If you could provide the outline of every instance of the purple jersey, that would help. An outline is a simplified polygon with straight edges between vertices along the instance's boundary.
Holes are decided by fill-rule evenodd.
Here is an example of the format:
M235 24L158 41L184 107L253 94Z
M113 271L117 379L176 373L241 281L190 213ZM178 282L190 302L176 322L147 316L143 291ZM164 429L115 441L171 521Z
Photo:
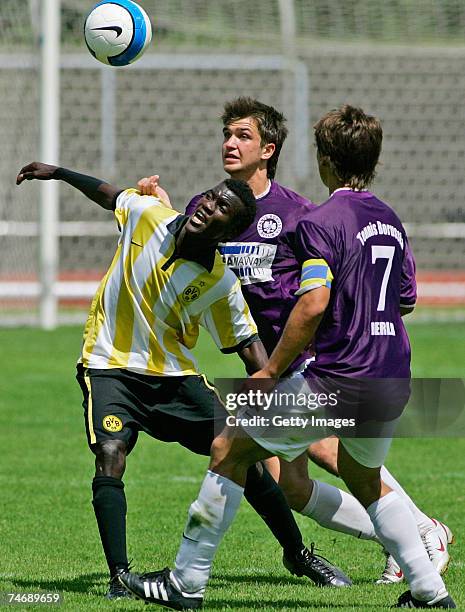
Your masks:
M316 359L307 370L309 377L391 378L408 379L410 375L410 343L400 315L399 306L413 307L416 299L415 266L404 228L394 211L368 191L357 192L345 188L335 191L326 202L309 213L308 217L300 223L296 233L296 251L301 263L316 261L316 265L327 262L333 278L329 303L315 336Z
M268 353L272 352L282 334L287 319L298 298L294 295L299 283L301 265L295 254L295 232L297 224L314 208L313 204L294 192L272 181L269 191L264 196L257 198L257 215L250 227L232 242L221 244L219 248L225 262L241 280L242 290L257 325L260 337ZM191 200L186 209L186 214L191 214L201 196L197 195ZM294 370L311 355L305 353L298 358L288 370Z

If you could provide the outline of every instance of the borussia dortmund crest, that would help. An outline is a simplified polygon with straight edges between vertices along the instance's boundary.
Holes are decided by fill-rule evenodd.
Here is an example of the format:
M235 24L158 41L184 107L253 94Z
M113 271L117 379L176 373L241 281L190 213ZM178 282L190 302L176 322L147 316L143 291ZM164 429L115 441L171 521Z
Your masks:
M122 430L123 424L120 418L114 415L108 415L103 418L103 422L102 422L104 429L110 432L118 432Z
M200 291L198 287L194 285L190 285L183 291L182 295L182 299L185 303L189 303L195 301L200 295Z

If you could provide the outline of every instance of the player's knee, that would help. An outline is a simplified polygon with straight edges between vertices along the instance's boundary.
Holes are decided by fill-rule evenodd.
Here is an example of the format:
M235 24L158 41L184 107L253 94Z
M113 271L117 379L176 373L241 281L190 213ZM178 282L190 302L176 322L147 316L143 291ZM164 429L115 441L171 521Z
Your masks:
M105 476L110 476L116 478L121 478L125 472L127 448L126 443L121 440L108 440L97 444L96 444L93 450L96 456L96 475Z
M225 439L218 435L212 442L210 450L210 454L212 461L217 461L225 454L226 450L226 446Z
M230 438L219 436L212 442L211 452L210 469L218 472L234 480L245 478L245 475L249 466L256 462L247 453L243 451L243 446L240 439L236 438Z
M211 458L210 465L210 469L214 469L221 465L224 466L228 464L231 460L231 440L222 436L217 436L214 440L211 446L210 452Z

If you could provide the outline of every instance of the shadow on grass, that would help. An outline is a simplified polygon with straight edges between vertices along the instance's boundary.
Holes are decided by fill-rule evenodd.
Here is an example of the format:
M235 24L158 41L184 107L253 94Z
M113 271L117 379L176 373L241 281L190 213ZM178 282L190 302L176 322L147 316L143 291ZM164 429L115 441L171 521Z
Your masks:
M224 586L228 583L244 583L251 584L255 583L262 584L281 585L285 586L290 584L301 585L309 584L312 586L316 586L310 579L289 577L284 576L254 575L248 575L225 574L223 575L213 575L214 586L219 587Z
M309 578L305 577L281 576L257 575L252 574L246 575L224 574L226 575L214 575L212 579L214 581L214 585L219 587L223 586L227 583L250 583L280 585L296 585L313 587L327 591L330 587L321 587L317 585ZM375 578L371 577L357 577L353 583L353 587L375 584ZM392 585L385 585L390 587Z
M238 608L250 610L262 610L266 609L270 610L274 609L282 611L287 610L291 611L298 610L321 609L329 609L327 610L342 608L347 609L354 609L359 608L365 610L372 609L379 609L379 605L370 606L365 603L350 603L352 604L331 602L316 600L277 599L269 600L263 599L259 602L251 599L243 599L236 601L225 599L216 599L208 597L205 608L230 609Z
M37 590L51 592L59 592L94 593L93 588L102 588L101 581L107 579L107 574L101 573L93 573L77 576L74 578L58 578L54 580L47 580L37 579L31 580L10 578L11 583L23 590Z
M379 603L369 604L365 603L328 601L327 594L333 592L336 596L341 592L350 593L351 588L335 589L328 587L320 587L316 585L309 579L304 577L300 578L281 576L257 575L243 575L228 574L219 576L213 576L211 588L215 590L236 584L248 584L249 587L267 585L272 585L284 587L291 585L298 585L305 588L310 587L307 597L292 599L278 599L268 600L260 598L260 601L245 598L236 600L219 598L208 597L205 606L220 609L226 608L254 610L273 609L285 611L317 609L354 609L370 610L379 608ZM360 586L373 584L373 580L361 578L353 586ZM320 595L324 593L324 598Z

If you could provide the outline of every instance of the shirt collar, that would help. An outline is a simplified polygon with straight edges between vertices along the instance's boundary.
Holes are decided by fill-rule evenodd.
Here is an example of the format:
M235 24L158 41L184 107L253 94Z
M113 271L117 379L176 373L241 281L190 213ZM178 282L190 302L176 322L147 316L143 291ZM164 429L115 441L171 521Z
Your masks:
M193 261L201 265L210 273L213 269L216 252L216 248L212 247L209 251L201 252L185 261ZM184 215L180 214L167 225L167 229L176 239L179 235L182 229L189 219L189 215ZM180 256L176 252L176 244L172 254L162 267L162 269L166 271Z
M263 198L266 196L267 196L271 189L271 180L268 179L268 181L266 189L261 193L254 197L258 200Z
M357 193L363 192L367 192L369 190L365 189L361 189L346 187L341 187L339 188L334 190L333 193L333 194L341 191L351 191Z

